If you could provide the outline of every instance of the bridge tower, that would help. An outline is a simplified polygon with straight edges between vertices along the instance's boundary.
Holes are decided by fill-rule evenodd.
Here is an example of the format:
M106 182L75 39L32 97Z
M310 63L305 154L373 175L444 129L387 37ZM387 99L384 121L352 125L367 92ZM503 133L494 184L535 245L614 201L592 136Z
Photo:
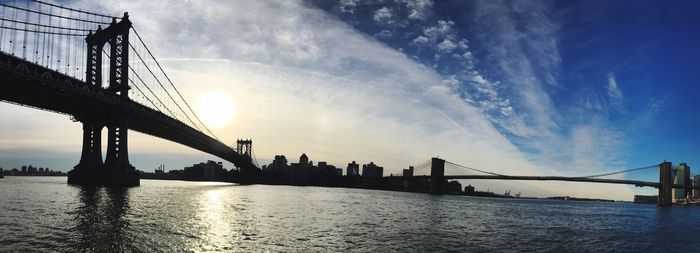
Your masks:
M250 139L238 139L237 141L236 152L241 155L245 157L248 161L252 161L252 140Z
M139 177L135 169L130 163L128 157L128 117L115 105L115 109L107 112L103 111L89 111L83 115L78 115L76 118L83 123L83 148L80 163L69 174L68 182L72 184L88 184L132 186L139 185ZM116 100L130 100L128 93L129 88L128 81L129 30L132 24L129 20L128 13L124 13L124 15L118 23L115 17L109 26L103 30L100 26L94 33L90 33L86 38L88 51L87 55L86 80L89 89L94 92L103 94ZM106 88L102 88L102 50L107 43L110 47L109 56L109 83ZM101 138L100 132L105 125L108 129L108 143L105 161L102 163L100 147Z
M672 205L672 193L674 180L673 175L673 170L671 162L664 161L664 162L660 164L660 174L659 178L660 180L658 198L658 206L664 207Z
M445 166L445 160L439 158L433 157L431 163L431 168L430 181L431 193L436 194L443 194L446 189L446 181L444 173L445 171L444 164Z

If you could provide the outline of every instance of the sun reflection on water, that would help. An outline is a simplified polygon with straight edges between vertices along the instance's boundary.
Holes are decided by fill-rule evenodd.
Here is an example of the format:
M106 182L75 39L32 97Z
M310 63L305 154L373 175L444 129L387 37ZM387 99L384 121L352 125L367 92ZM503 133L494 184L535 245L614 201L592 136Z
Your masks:
M204 250L220 250L226 247L230 240L229 238L231 229L228 222L225 207L226 190L221 189L213 189L205 191L200 197L199 206L199 215L201 222L206 225L203 227L204 231L201 231L201 237Z

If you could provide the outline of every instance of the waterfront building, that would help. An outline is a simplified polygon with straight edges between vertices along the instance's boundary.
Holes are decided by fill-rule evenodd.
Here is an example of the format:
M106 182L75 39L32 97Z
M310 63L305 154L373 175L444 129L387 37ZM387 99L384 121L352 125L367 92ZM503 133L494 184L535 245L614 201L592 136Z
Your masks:
M449 181L447 185L447 192L450 193L462 193L462 188L461 184L458 181L454 180L453 181Z
M309 159L308 157L304 152L300 157L299 160L299 164L311 164L309 163Z
M217 180L222 179L225 175L226 171L223 167L222 162L217 162L209 160L205 163L195 164L189 167L184 168L184 178L187 180Z
M674 184L682 186L690 186L691 182L690 175L690 167L685 163L680 163L680 165L676 167L675 171ZM690 192L685 188L677 188L672 190L672 199L677 202L681 201L685 201L686 197Z
M634 203L652 204L656 204L658 199L658 196L656 195L649 196L645 195L634 195Z
M275 170L281 170L287 167L288 166L287 164L288 162L285 156L283 155L276 155L273 161L273 163L271 167Z
M359 164L358 164L354 161L351 162L353 163L348 163L346 174L348 176L358 176L359 174Z
M294 184L300 184L302 185L310 183L311 179L311 176L313 172L313 164L304 152L300 157L298 163L291 163L290 167L289 176L290 182Z
M319 161L316 168L315 172L315 176L320 177L332 177L337 175L337 171L335 166L333 165L328 165L327 162L323 161ZM342 175L342 168L341 170L341 177Z
M414 174L414 167L410 165L408 169L403 169L403 174L402 172L403 177L412 177ZM461 191L461 187L460 185L460 189Z
M383 177L383 167L378 166L372 162L368 163L370 164L364 164L362 167L362 176L365 177L375 178L379 178Z
M475 192L475 188L473 186L469 185L465 187L464 192L466 194L474 194Z

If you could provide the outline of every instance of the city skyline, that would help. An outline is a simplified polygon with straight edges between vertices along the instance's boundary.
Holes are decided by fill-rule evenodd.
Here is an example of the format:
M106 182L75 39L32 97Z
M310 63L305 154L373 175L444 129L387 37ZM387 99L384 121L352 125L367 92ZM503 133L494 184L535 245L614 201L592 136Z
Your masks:
M554 10L564 11L574 17L594 8L593 4L548 5L544 3L514 3L476 2L462 5L448 2L406 1L359 3L352 1L325 1L265 3L123 3L68 2L68 5L111 13L129 12L148 40L160 45L156 53L187 96L209 112L218 106L205 103L213 98L232 105L220 113L230 120L204 119L208 125L218 125L214 132L232 145L235 138L252 138L261 164L267 164L276 154L300 154L305 152L333 164L374 161L385 166L387 175L436 155L509 174L555 174L580 175L655 164L664 159L693 166L699 138L692 130L699 123L692 109L698 103L687 98L697 91L689 72L692 65L683 65L678 53L698 53L678 38L664 38L684 28L682 20L664 20L653 27L643 27L645 19L635 20L612 7L591 16L602 24L549 15ZM41 166L68 169L76 164L79 152L81 128L67 117L2 103L0 113L5 120L0 128L1 159L23 164L51 161ZM149 171L164 162L175 168L212 157L177 144L132 132L130 143L132 162L139 169ZM632 188L619 186L605 186L582 190L549 183L531 185L533 191L573 193L569 195L630 199ZM639 31L650 31L659 37L627 48L627 42L641 36ZM500 36L484 38L489 26L500 31ZM560 31L566 26L583 27L584 32ZM659 46L674 41L681 46L669 50ZM653 11L654 6L636 6L637 11ZM670 69L655 65L671 59ZM165 5L178 11L160 14ZM678 6L663 6L666 14ZM473 14L475 20L459 16L465 13ZM588 41L575 40L586 33ZM663 84L654 83L663 77Z

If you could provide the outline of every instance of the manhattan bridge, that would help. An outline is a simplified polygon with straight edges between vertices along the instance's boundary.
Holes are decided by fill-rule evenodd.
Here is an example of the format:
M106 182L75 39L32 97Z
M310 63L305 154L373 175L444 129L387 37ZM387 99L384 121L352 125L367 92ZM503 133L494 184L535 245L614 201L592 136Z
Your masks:
M82 124L83 130L82 154L79 162L69 174L68 182L76 184L98 184L139 185L139 179L136 169L129 163L128 148L128 131L131 130L172 141L214 155L232 163L244 173L256 173L259 169L253 162L249 152L240 153L223 143L200 119L166 72L131 22L127 12L120 17L115 17L40 1L27 0L0 3L0 100L24 106L71 116L73 120ZM103 128L107 128L107 147L104 161L102 156L101 141Z

